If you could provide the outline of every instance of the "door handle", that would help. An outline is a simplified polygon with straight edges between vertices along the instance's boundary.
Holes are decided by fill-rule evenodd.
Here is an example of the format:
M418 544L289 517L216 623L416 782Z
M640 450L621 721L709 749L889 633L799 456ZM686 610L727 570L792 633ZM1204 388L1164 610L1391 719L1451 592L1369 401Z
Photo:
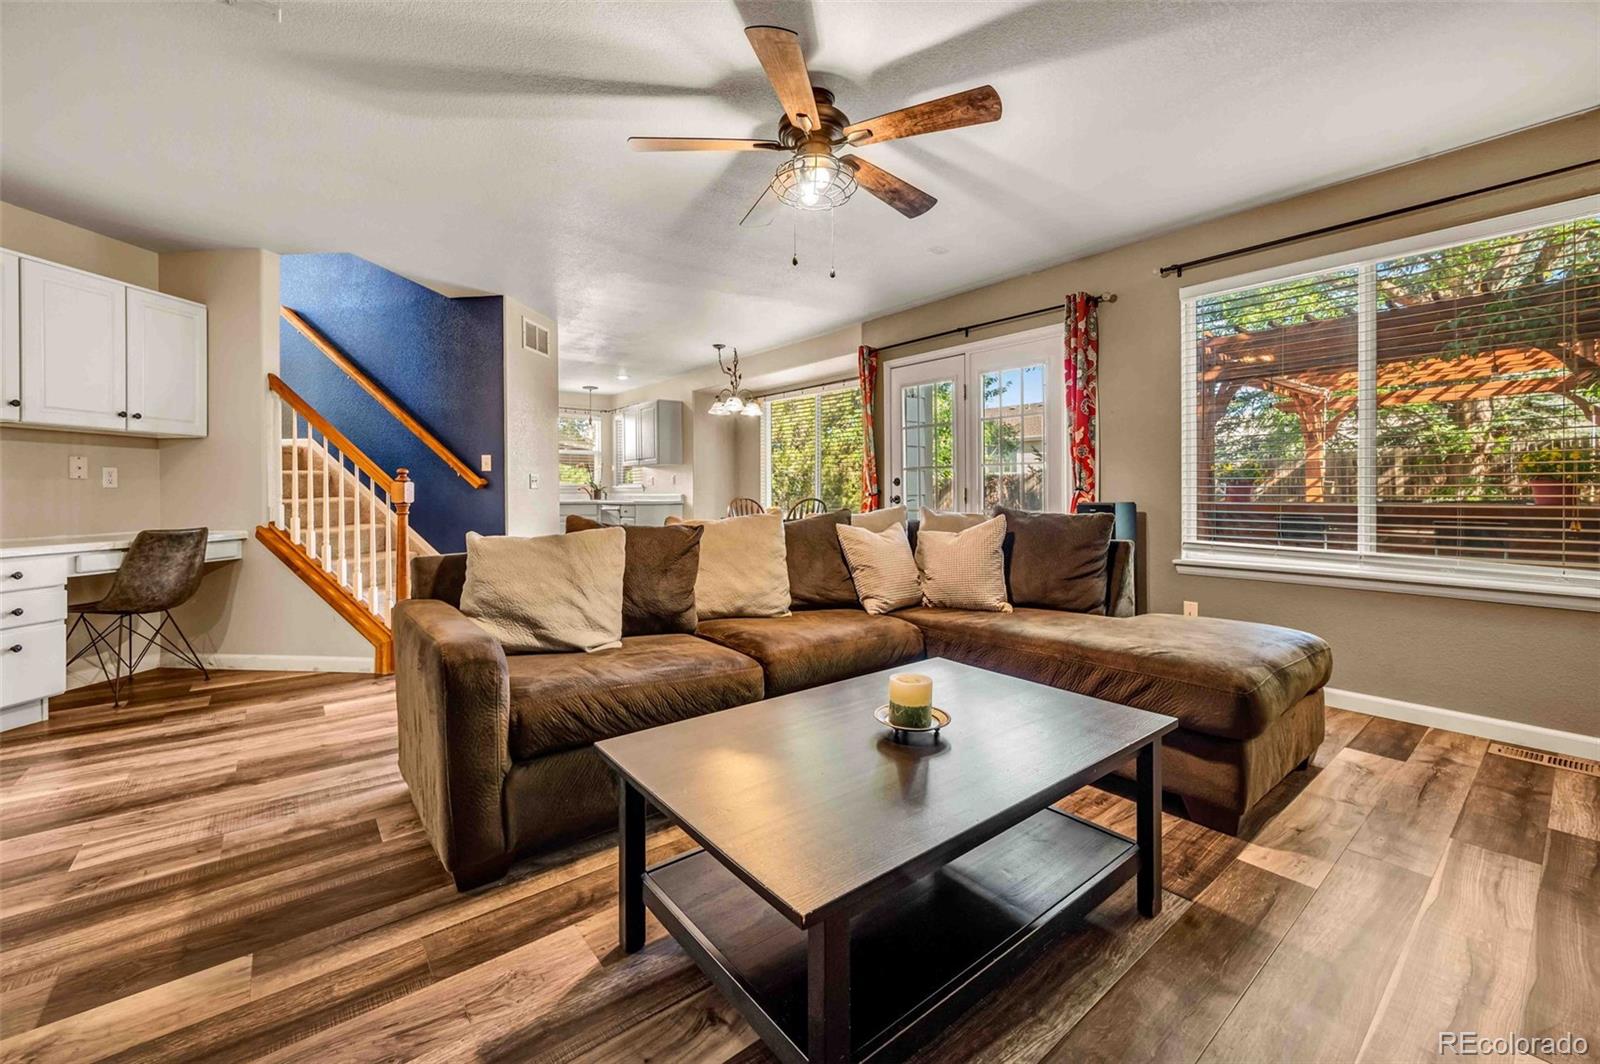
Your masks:
M901 501L901 496L897 494L891 496L890 501L894 504L899 504Z

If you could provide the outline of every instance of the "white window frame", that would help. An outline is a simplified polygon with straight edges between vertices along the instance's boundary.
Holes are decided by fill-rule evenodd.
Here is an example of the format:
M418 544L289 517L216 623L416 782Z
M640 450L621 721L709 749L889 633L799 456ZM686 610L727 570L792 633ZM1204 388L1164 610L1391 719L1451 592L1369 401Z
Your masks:
M592 469L594 482L604 484L603 456L604 451L603 436L607 422L607 412L598 410L592 411L568 407L558 407L558 420L564 418L587 418L595 424L595 445ZM560 482L559 495L567 499L589 499L588 495L580 486ZM558 465L560 453L558 430Z
M759 396L762 411L761 432L760 501L765 508L774 505L771 496L771 432L772 418L771 405L773 401L816 396L820 399L815 405L815 434L818 450L813 469L813 497L821 498L821 396L842 392L860 392L859 381L834 382Z
M1180 288L1181 535L1180 556L1172 561L1179 573L1421 594L1600 612L1600 574L1536 572L1536 567L1451 558L1448 568L1427 563L1422 559L1376 552L1376 485L1372 480L1376 455L1376 264L1397 257L1420 254L1471 241L1491 239L1534 228L1577 220L1600 212L1600 194L1277 267ZM1192 475L1199 416L1192 394L1198 359L1194 343L1196 302L1200 299L1352 267L1359 268L1360 326L1358 332L1357 368L1359 373L1358 440L1359 463L1357 552L1342 552L1278 545L1255 548L1228 546L1198 540L1198 477Z

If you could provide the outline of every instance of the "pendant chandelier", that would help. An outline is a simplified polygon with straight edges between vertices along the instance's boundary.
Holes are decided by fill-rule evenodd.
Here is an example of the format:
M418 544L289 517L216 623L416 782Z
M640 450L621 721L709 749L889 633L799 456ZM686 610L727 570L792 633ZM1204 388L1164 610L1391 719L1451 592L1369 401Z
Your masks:
M739 415L756 418L761 416L761 403L741 389L741 378L737 348L733 349L731 363L725 361L723 351L727 345L717 343L712 345L716 349L719 368L729 378L729 384L720 390L708 413L714 416L726 416Z

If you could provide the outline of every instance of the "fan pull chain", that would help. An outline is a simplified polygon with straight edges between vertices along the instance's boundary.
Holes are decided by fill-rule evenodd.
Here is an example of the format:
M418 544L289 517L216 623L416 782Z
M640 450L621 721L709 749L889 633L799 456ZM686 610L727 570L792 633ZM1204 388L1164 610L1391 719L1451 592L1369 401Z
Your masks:
M791 264L794 268L798 266L798 252L797 221L791 217L792 225L792 238L793 244Z
M836 278L835 261L836 260L835 249L834 208L830 207L829 211L830 231L830 278Z

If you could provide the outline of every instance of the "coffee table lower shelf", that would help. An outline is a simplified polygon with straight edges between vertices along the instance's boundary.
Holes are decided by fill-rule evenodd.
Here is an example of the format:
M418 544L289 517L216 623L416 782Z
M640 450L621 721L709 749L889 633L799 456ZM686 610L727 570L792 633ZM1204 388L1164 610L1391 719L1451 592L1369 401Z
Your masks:
M1001 978L1029 960L1049 939L1135 874L1140 859L1133 840L1049 807L948 863L853 919L850 937L851 1057L862 1061L892 1048L896 1058L933 1034ZM781 1059L807 1061L807 934L776 911L707 852L697 849L648 870L644 876L644 902Z

